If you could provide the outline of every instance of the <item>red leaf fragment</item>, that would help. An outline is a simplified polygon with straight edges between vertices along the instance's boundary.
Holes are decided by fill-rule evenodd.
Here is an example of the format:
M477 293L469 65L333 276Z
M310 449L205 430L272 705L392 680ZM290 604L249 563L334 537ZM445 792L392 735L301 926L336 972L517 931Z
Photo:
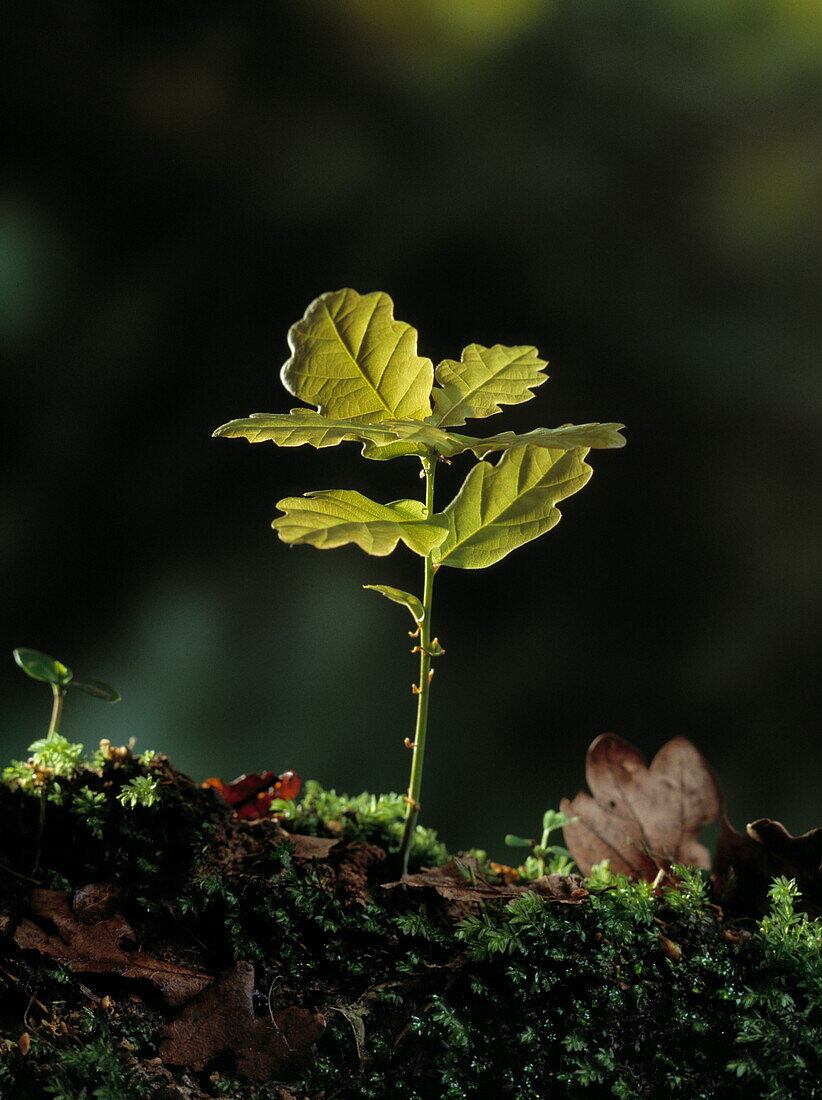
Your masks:
M714 867L714 881L721 893L730 892L730 904L735 908L760 914L768 909L767 892L774 877L783 876L794 879L802 894L804 907L811 915L822 916L822 827L815 828L799 836L792 836L779 821L763 818L747 825L745 836L738 833L723 814Z
M608 858L611 870L653 881L660 870L668 871L674 862L708 868L711 856L697 839L701 827L715 820L721 812L721 791L712 770L695 746L687 738L677 737L664 744L648 767L644 757L631 743L609 733L596 738L586 756L586 780L592 794L581 792L572 800L563 799L559 809L568 816L579 818L564 827L565 843L584 875L590 873L592 866Z
M125 949L126 944L136 944L135 934L121 914L117 913L92 923L86 923L73 912L68 892L34 889L29 900L34 917L50 922L56 929L56 934L49 933L32 920L23 919L15 930L14 941L23 949L36 950L58 960L76 973L111 973L127 979L147 981L153 985L168 1004L174 1006L183 1005L203 989L211 979L209 975L157 958L140 951Z
M228 783L217 777L207 778L201 786L215 788L229 805L233 807L237 816L242 819L254 819L267 817L272 802L276 799L290 800L298 797L303 782L295 771L287 771L277 776L271 770L260 773L247 773Z
M255 1017L253 1006L254 968L250 962L241 961L222 973L165 1028L159 1051L163 1061L172 1065L183 1065L200 1072L216 1056L227 1055L235 1060L237 1071L253 1081L263 1081L270 1078L290 1079L309 1068L314 1057L314 1045L326 1029L323 1015L298 1007L288 1007L267 1017Z

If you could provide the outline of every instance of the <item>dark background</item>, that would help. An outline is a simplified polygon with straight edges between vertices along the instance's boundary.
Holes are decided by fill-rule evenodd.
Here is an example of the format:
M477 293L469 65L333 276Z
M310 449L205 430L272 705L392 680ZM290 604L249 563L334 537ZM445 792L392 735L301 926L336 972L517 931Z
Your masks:
M552 364L535 401L477 427L477 433L592 420L624 420L630 446L593 455L593 482L564 506L560 527L489 570L440 574L435 629L448 649L434 686L423 814L451 846L481 845L502 857L504 832L535 833L541 812L582 785L585 747L598 732L619 732L651 754L673 734L692 736L720 772L735 824L770 814L796 832L818 823L820 598L819 139L822 12L816 0L303 0L281 3L6 4L5 166L0 187L0 331L4 348L1 506L2 756L21 755L48 722L49 690L26 681L10 660L13 645L37 646L122 689L118 707L70 697L63 732L93 747L100 736L165 751L195 777L286 767L348 792L405 788L414 708L404 612L359 587L371 582L418 588L419 560L407 552L372 560L356 549L287 551L268 528L278 498L314 488L353 487L384 501L419 491L413 462L364 463L354 444L318 453L210 439L211 429L232 417L292 407L278 380L288 327L320 291L387 289L435 362L472 342L535 343ZM464 458L440 475L441 505L469 468Z

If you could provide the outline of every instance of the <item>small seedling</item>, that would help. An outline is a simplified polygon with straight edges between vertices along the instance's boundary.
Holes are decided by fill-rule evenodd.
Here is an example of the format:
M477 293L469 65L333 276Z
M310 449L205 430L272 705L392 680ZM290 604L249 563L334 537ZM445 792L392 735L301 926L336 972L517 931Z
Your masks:
M73 671L60 661L44 653L30 648L18 647L13 650L14 659L20 668L33 679L49 683L52 690L52 710L46 738L31 745L29 749L33 754L29 765L15 765L4 772L4 778L15 778L24 789L30 785L39 788L40 804L35 870L39 864L46 809L46 782L60 776L70 776L79 768L82 755L82 745L70 743L58 733L66 694L69 687L111 703L119 701L121 697L118 691L101 680L74 680ZM63 796L59 784L55 784L47 796L58 801Z
M280 372L285 389L314 409L299 408L280 414L253 414L220 427L213 434L287 446L310 445L320 449L347 441L361 442L364 457L378 461L409 455L419 458L425 483L424 500L402 499L383 506L352 490L326 490L280 500L273 525L283 542L327 549L353 543L374 556L386 556L401 542L425 560L422 597L383 584L365 586L408 609L415 626L411 636L420 660L415 734L404 741L413 752L401 854L404 870L419 811L432 665L445 651L431 630L434 576L442 566L472 570L490 566L520 546L552 529L560 519L557 503L581 489L593 472L584 460L589 449L624 446L619 424L589 424L475 438L452 431L470 418L484 418L502 411L500 405L526 402L547 378L535 346L468 345L459 361L446 359L437 366L417 353L417 331L393 317L393 300L382 291L363 295L347 288L318 297L289 332L291 355ZM436 511L434 494L437 463L468 451L480 460L469 472L457 496L441 511ZM483 460L494 452L502 454L496 465Z
M530 849L531 854L527 857L524 863L518 870L521 878L531 880L553 873L568 874L575 864L567 848L549 843L552 833L560 830L577 819L568 817L562 812L549 809L543 816L543 832L540 840L522 838L512 834L505 835L505 842L509 847Z
M55 658L34 649L20 647L13 650L14 659L20 668L33 679L49 683L52 689L53 701L51 717L46 739L51 739L59 732L64 700L68 689L78 690L109 703L117 703L121 698L119 692L111 686L101 681L89 679L83 681L74 679L72 670Z

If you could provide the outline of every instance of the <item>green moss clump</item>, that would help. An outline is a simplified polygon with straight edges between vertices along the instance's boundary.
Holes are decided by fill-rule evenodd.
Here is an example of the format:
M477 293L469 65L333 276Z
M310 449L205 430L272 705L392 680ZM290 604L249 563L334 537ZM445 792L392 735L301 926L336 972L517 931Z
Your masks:
M658 891L597 868L587 882L588 896L561 903L527 892L512 901L443 900L432 888L382 888L393 878L404 804L397 796L346 798L308 782L303 802L278 806L289 831L337 839L325 858L301 858L276 820L240 822L216 795L184 779L161 756L142 761L125 754L61 777L61 798L47 801L39 880L69 890L93 881L115 881L142 950L218 973L238 959L253 961L259 1013L291 1005L317 1008L328 1022L310 1072L288 1086L295 1096L417 1100L509 1096L523 1100L586 1098L713 1100L811 1097L822 1074L822 926L799 914L794 883L776 880L765 920L729 922L711 900L708 880L696 870L681 867L677 887ZM175 1013L144 988L137 999L102 975L77 975L13 944L15 915L24 911L34 849L24 830L36 829L41 799L0 783L0 883L0 916L0 1097L121 1100L176 1093L184 1072L155 1063L162 1027ZM282 1082L253 1085L238 1078L228 1055L201 1072L185 1071L203 1096L230 1096L238 1100L282 1100ZM417 831L414 866L440 864L447 853L432 831ZM133 808L120 796L141 776L155 781L159 802ZM31 1048L20 1052L21 1021L26 1012ZM98 1001L111 987L113 1006Z

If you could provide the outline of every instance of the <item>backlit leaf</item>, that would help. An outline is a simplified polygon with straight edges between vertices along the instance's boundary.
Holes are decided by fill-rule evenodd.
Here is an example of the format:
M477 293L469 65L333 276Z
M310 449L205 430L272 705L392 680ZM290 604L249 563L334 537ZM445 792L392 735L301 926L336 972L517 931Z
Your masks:
M548 531L561 519L556 504L581 489L593 472L584 461L585 450L556 451L534 446L524 446L507 450L496 466L480 461L469 473L457 496L444 510L450 529L447 537L434 556L440 564L462 568L483 568L496 562L516 548Z
M479 459L490 453L516 447L533 446L565 450L578 448L595 449L622 448L626 441L620 430L625 425L614 423L591 423L582 425L566 425L554 429L540 428L521 434L506 432L482 439L449 433L450 455L459 453L457 449L472 451Z
M110 703L115 703L121 700L121 695L114 687L102 681L91 679L87 679L83 681L73 680L69 685L72 689L79 690L94 697Z
M20 647L13 650L14 659L21 669L34 679L58 685L64 685L70 682L73 675L71 670L60 661L44 653L30 648Z
M560 811L575 819L564 826L565 842L577 864L586 876L594 865L608 858L611 871L653 880L660 869L668 870L672 864L687 864L707 868L711 862L708 851L697 841L701 828L715 820L721 811L722 795L712 771L696 747L684 737L673 738L660 749L649 766L637 747L612 734L598 736L587 751L585 770L590 795L582 791L572 800L562 799Z
M214 436L244 438L253 443L270 441L280 446L291 447L307 444L318 449L336 445L344 441L355 441L364 443L363 453L368 457L396 457L385 453L394 445L406 448L401 453L424 454L433 449L447 455L460 447L446 432L417 420L386 420L371 424L331 418L309 409L297 408L282 414L256 414L229 422L215 430Z
M329 490L283 499L276 506L285 513L272 523L283 541L292 544L310 544L322 550L354 543L370 554L382 557L392 552L400 540L423 557L445 539L448 533L448 522L442 514L427 517L425 507L420 500L399 500L386 505L379 504L353 490Z
M407 608L416 622L421 623L424 618L424 609L420 600L415 596L406 592L390 586L382 585L364 585L363 588L378 592L390 600Z
M395 418L423 419L430 414L430 393L433 382L433 366L430 360L417 354L417 331L411 326L393 318L393 302L387 294L380 292L361 295L350 288L322 295L309 305L303 318L289 329L289 339L292 355L282 368L281 379L288 391L330 418L380 421Z
M208 778L201 785L205 788L214 788L233 807L237 817L245 819L267 818L272 802L276 799L288 800L297 798L303 782L295 771L287 771L277 776L271 770L262 773L245 773L229 783L217 777Z
M537 349L531 346L506 347L499 344L489 348L472 343L462 351L461 361L445 360L437 366L435 374L440 387L433 390L434 413L431 420L438 427L457 426L465 423L466 418L482 418L501 412L500 404L518 404L533 398L533 388L542 384L548 377L542 369L548 364L538 356Z

